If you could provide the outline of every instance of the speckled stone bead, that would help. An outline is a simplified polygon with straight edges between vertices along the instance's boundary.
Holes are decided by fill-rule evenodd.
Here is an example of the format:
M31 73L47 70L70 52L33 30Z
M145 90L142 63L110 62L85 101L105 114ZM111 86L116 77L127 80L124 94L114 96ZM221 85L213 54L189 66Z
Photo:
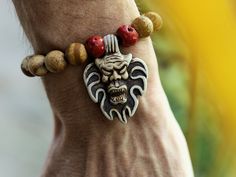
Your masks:
M88 57L86 49L84 45L80 43L73 43L71 44L70 44L66 51L66 57L68 62L72 65L78 65L84 63L87 59Z
M35 55L31 57L28 61L28 69L30 72L32 74L36 76L42 76L46 75L48 71L47 70L44 63L45 57L42 55Z
M141 17L137 17L133 22L132 25L136 30L141 38L147 37L150 36L153 31L153 24L152 22L148 17L144 16L139 16Z
M153 29L155 32L160 30L163 24L163 23L162 19L160 15L154 12L150 12L146 13L143 15L147 17L152 21L153 25Z
M32 77L34 77L34 75L30 73L28 66L28 63L29 59L33 56L26 56L28 57L24 58L21 64L21 69L23 73L27 76Z
M58 50L55 50L50 52L46 55L45 59L45 63L46 67L49 71L53 73L57 73L62 72L65 68L67 64L64 58L64 53Z

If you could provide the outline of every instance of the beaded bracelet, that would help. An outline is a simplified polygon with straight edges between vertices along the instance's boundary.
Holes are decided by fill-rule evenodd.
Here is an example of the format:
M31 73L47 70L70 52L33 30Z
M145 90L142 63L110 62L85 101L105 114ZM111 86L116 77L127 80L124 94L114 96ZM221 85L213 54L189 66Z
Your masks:
M85 44L79 43L73 43L69 45L64 54L62 51L56 50L49 52L46 56L40 55L32 55L27 57L22 61L21 68L24 74L30 77L39 76L45 76L48 72L55 73L62 72L66 67L68 63L72 65L79 65L85 63L89 58L93 58L94 60L86 66L84 73L84 82L90 97L95 103L100 103L100 107L105 117L112 121L116 116L122 123L127 123L128 118L133 116L138 106L138 96L142 96L146 90L148 73L147 67L143 60L137 58L133 58L132 54L124 55L120 53L119 44L124 47L129 47L136 44L139 38L144 38L150 36L155 31L159 31L162 25L162 19L157 13L149 12L143 15L142 15L134 20L131 25L123 25L117 29L116 35L110 34L103 37L96 35L87 39Z

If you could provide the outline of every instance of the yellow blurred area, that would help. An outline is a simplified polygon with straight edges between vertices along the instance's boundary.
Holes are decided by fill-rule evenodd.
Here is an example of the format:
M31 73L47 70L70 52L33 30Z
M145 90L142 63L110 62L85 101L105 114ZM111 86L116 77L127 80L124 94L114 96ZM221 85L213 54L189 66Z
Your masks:
M207 95L206 100L210 100L209 102L216 108L218 117L212 117L212 121L218 121L218 123L221 139L219 147L217 149L218 153L216 155L217 157L216 164L212 164L212 171L210 176L217 176L217 168L220 168L224 160L230 160L227 166L228 175L232 177L236 176L236 105L235 107L236 94L236 13L235 2L228 0L199 0L195 1L185 0L162 0L146 0L149 9L153 10L160 13L164 20L164 25L172 22L172 27L174 26L173 34L168 34L172 37L177 39L180 38L187 46L187 52L183 52L184 57L190 64L196 76L195 78L200 80L201 85L195 84L192 86L197 87L201 87L201 93Z

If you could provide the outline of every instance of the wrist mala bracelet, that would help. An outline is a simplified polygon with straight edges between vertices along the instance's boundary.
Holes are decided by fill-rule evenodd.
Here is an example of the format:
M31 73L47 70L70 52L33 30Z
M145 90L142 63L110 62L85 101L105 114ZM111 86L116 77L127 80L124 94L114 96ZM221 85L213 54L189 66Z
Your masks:
M24 74L29 77L40 76L44 76L48 73L58 73L63 71L66 67L68 63L72 65L79 65L85 63L90 58L95 59L87 65L84 71L84 82L90 97L95 103L99 103L104 116L110 120L117 118L123 123L127 123L128 118L133 116L138 106L138 96L142 96L144 94L147 87L148 70L144 60L137 58L133 58L132 54L123 55L120 51L119 44L124 47L129 47L136 44L139 38L144 38L150 36L154 31L159 31L162 25L162 19L157 13L149 12L135 19L131 25L123 25L117 29L116 35L112 34L109 34L103 37L96 35L87 39L85 44L79 43L71 43L66 50L65 55L62 51L56 50L49 52L46 56L42 55L32 55L27 57L22 61L21 68Z

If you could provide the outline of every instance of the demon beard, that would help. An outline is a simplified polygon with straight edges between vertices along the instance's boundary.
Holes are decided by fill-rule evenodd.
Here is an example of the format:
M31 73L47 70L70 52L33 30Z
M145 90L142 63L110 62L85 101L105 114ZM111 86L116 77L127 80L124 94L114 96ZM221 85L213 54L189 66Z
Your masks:
M127 85L127 101L123 104L119 104L115 105L111 103L108 93L106 84L102 82L101 74L99 70L94 63L89 64L86 68L84 72L84 81L91 99L96 103L100 103L100 107L105 117L112 121L116 116L122 123L127 123L128 118L133 116L138 106L138 96L142 96L146 90L147 84L148 71L146 65L141 59L137 58L133 58L130 63L127 69L129 76L127 80L121 80L122 84Z

